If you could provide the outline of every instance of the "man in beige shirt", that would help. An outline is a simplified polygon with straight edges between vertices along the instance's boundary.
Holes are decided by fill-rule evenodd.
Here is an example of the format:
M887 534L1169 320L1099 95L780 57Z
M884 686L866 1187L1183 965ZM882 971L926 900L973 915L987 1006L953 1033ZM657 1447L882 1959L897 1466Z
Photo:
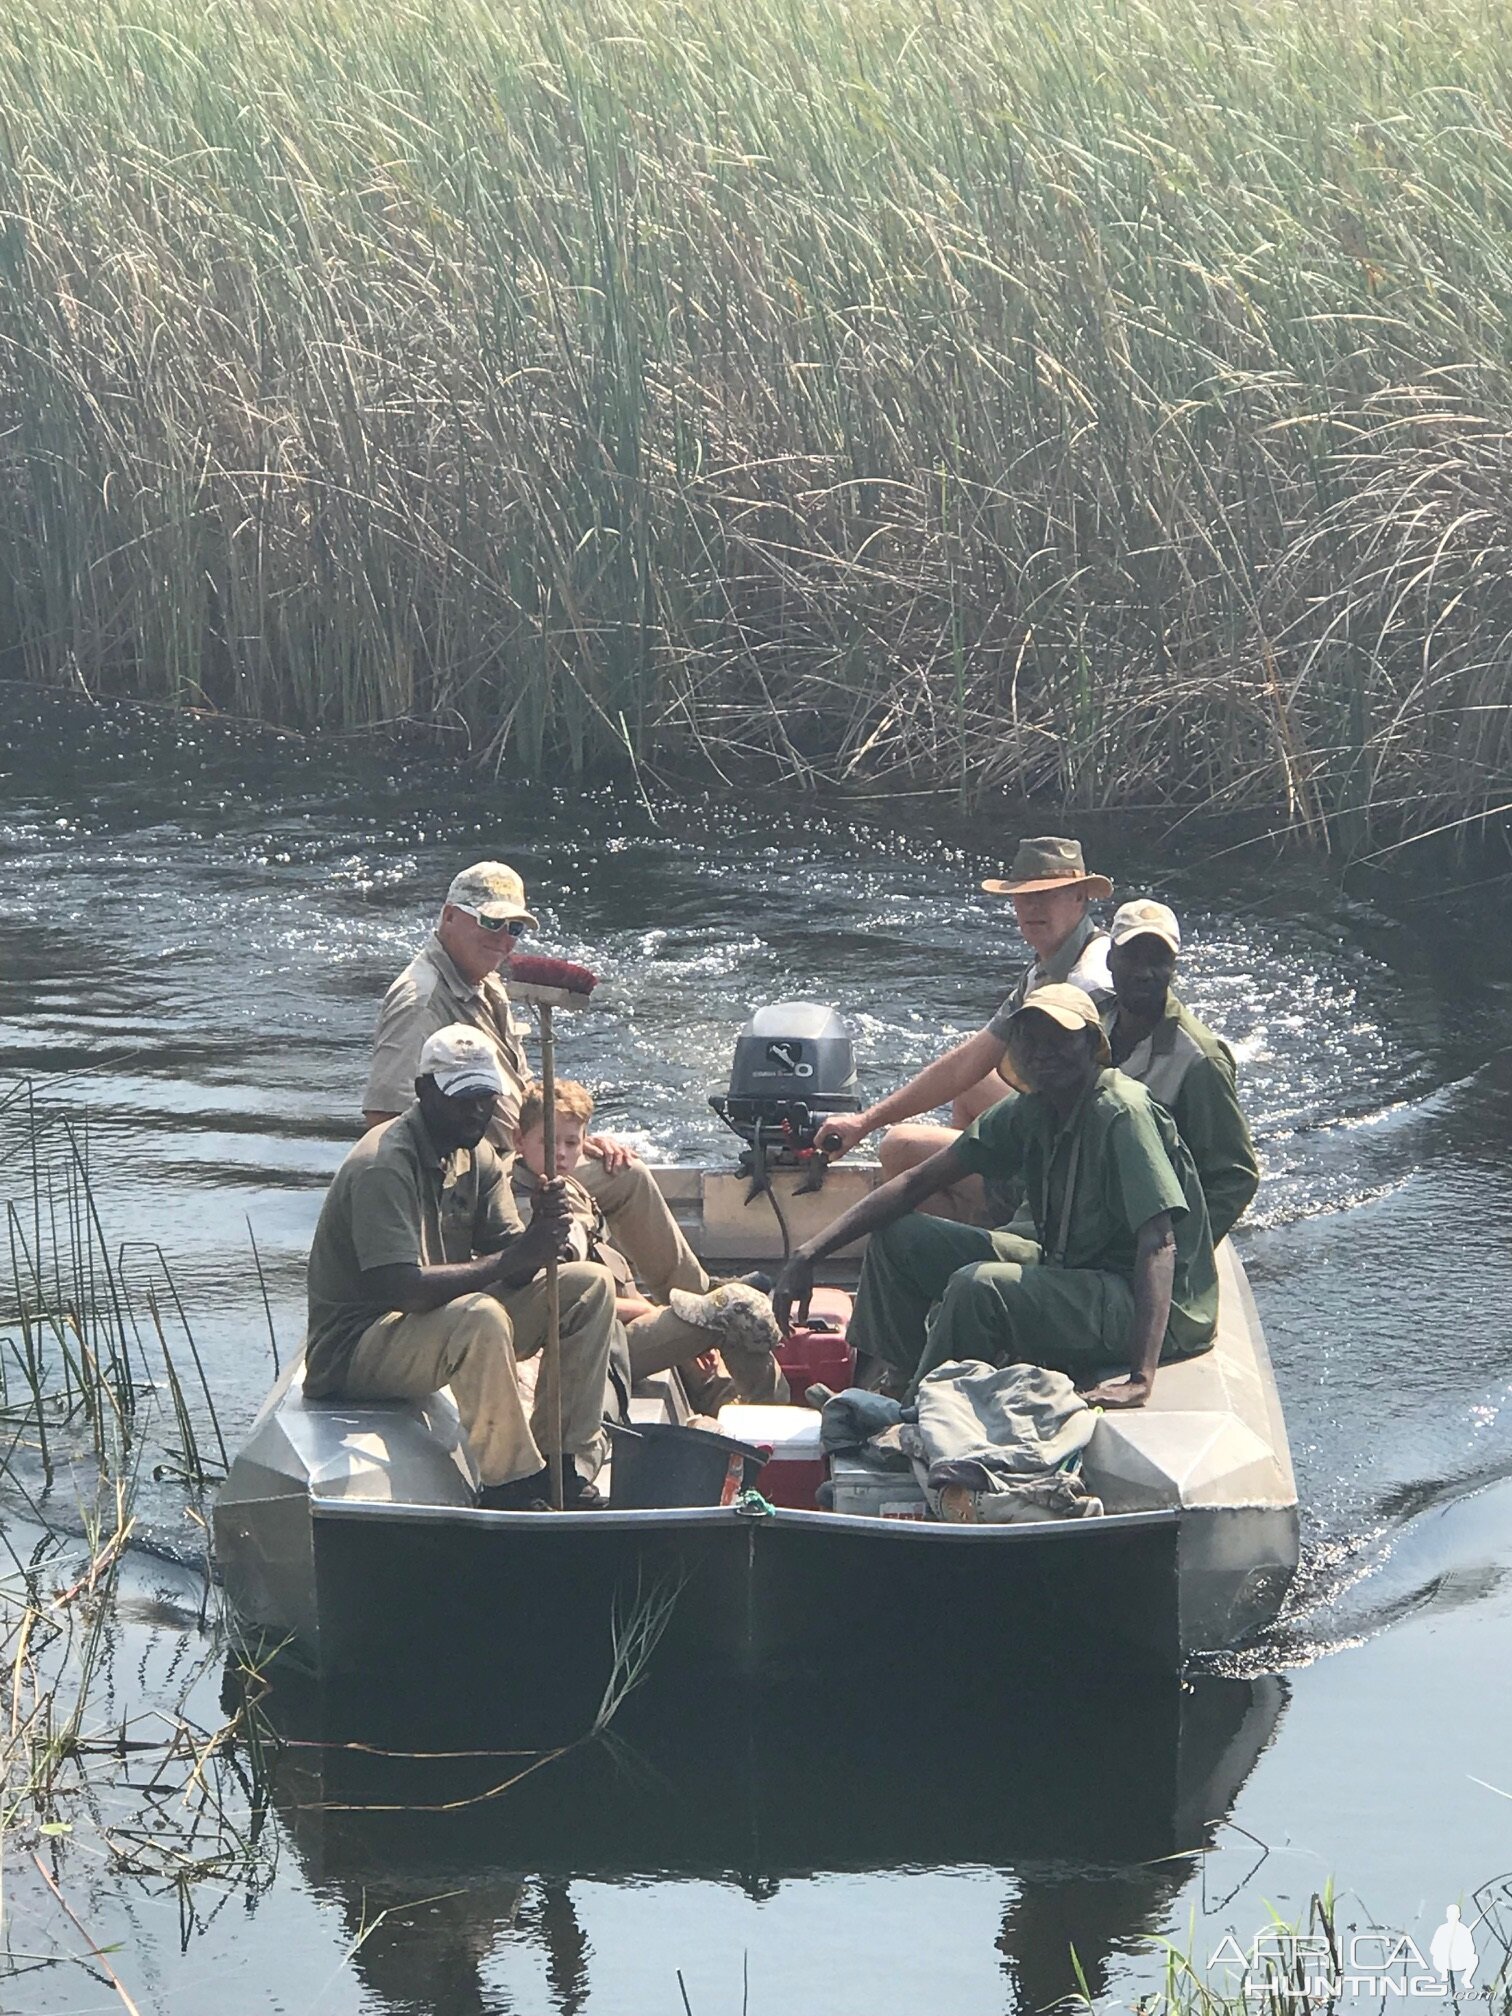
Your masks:
M434 933L388 990L379 1015L371 1069L363 1101L365 1121L370 1127L395 1116L411 1101L421 1045L440 1027L459 1022L477 1030L495 1054L504 1085L487 1137L503 1158L511 1157L521 1094L531 1075L523 1042L527 1026L512 1010L505 987L509 959L520 937L538 922L527 907L522 878L504 863L484 861L462 870L452 881ZM577 1177L607 1219L616 1247L625 1254L651 1300L665 1304L674 1288L703 1294L711 1283L686 1241L648 1168L624 1145L601 1135L588 1137Z
M480 1504L495 1510L528 1509L544 1500L557 1419L543 1392L527 1420L515 1363L541 1350L548 1320L542 1267L568 1252L571 1218L561 1183L542 1184L528 1229L515 1208L505 1166L485 1138L504 1084L492 1048L478 1032L460 1023L436 1031L421 1047L412 1101L401 1115L370 1130L350 1151L327 1191L309 1256L304 1392L309 1399L423 1399L445 1386L452 1391L481 1476ZM617 1325L613 1279L602 1265L571 1261L560 1267L560 1424L565 1506L584 1510L600 1502L590 1476L602 1460L605 1381Z

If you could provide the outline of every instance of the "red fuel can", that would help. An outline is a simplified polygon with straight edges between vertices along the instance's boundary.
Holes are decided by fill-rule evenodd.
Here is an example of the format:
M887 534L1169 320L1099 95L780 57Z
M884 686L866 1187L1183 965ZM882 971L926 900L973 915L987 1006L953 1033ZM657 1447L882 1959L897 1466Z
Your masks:
M856 1352L846 1339L853 1298L841 1289L820 1286L813 1291L807 1325L797 1329L781 1343L775 1354L786 1378L792 1404L803 1406L806 1389L820 1383L837 1392L853 1384Z

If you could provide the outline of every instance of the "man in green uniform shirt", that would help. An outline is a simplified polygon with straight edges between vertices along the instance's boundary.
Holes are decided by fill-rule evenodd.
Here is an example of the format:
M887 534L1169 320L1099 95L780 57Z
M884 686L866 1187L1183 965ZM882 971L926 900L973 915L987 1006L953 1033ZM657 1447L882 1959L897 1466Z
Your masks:
M1166 905L1146 899L1125 903L1113 917L1109 961L1116 1003L1107 1027L1114 1066L1139 1082L1170 1113L1195 1164L1206 1200L1213 1243L1221 1242L1253 1200L1259 1185L1259 1166L1250 1132L1238 1099L1233 1056L1227 1045L1171 992L1181 941L1178 919Z
M850 1335L912 1383L937 1364L960 1359L1039 1364L1093 1382L1088 1398L1108 1407L1142 1406L1151 1393L1159 1361L1209 1349L1217 1325L1218 1289L1207 1211L1194 1165L1169 1115L1138 1084L1108 1067L1110 1053L1094 1002L1074 985L1039 988L1011 1018L1008 1059L1028 1091L993 1107L937 1156L879 1188L792 1256L773 1294L774 1311L785 1329L795 1304L804 1313L817 1261L870 1234ZM919 1214L917 1204L967 1172L1024 1182L1037 1240ZM1120 1360L1129 1367L1127 1380L1098 1378Z

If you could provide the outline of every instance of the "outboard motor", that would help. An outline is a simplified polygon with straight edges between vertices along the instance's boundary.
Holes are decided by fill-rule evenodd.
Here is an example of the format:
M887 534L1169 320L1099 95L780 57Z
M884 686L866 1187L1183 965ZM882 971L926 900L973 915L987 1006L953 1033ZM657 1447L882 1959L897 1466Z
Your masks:
M828 1115L860 1111L852 1038L834 1008L811 1002L785 1002L759 1008L737 1037L729 1092L710 1096L710 1106L747 1144L741 1172L761 1174L767 1166L813 1166L815 1175L822 1176L823 1162L815 1144Z

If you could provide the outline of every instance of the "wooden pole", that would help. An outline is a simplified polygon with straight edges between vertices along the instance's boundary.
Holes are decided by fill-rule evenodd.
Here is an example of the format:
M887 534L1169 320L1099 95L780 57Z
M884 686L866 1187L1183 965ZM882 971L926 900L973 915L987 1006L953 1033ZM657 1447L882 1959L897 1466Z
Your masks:
M560 1304L559 1261L554 1250L546 1266L546 1332L542 1355L541 1378L546 1381L547 1417L551 1424L551 1445L547 1453L550 1476L551 1502L558 1511L564 1510L564 1457L562 1447L562 1402L560 1360ZM551 1005L539 1004L543 1101L544 1172L547 1181L556 1177L556 1124L554 1070L554 1034Z

